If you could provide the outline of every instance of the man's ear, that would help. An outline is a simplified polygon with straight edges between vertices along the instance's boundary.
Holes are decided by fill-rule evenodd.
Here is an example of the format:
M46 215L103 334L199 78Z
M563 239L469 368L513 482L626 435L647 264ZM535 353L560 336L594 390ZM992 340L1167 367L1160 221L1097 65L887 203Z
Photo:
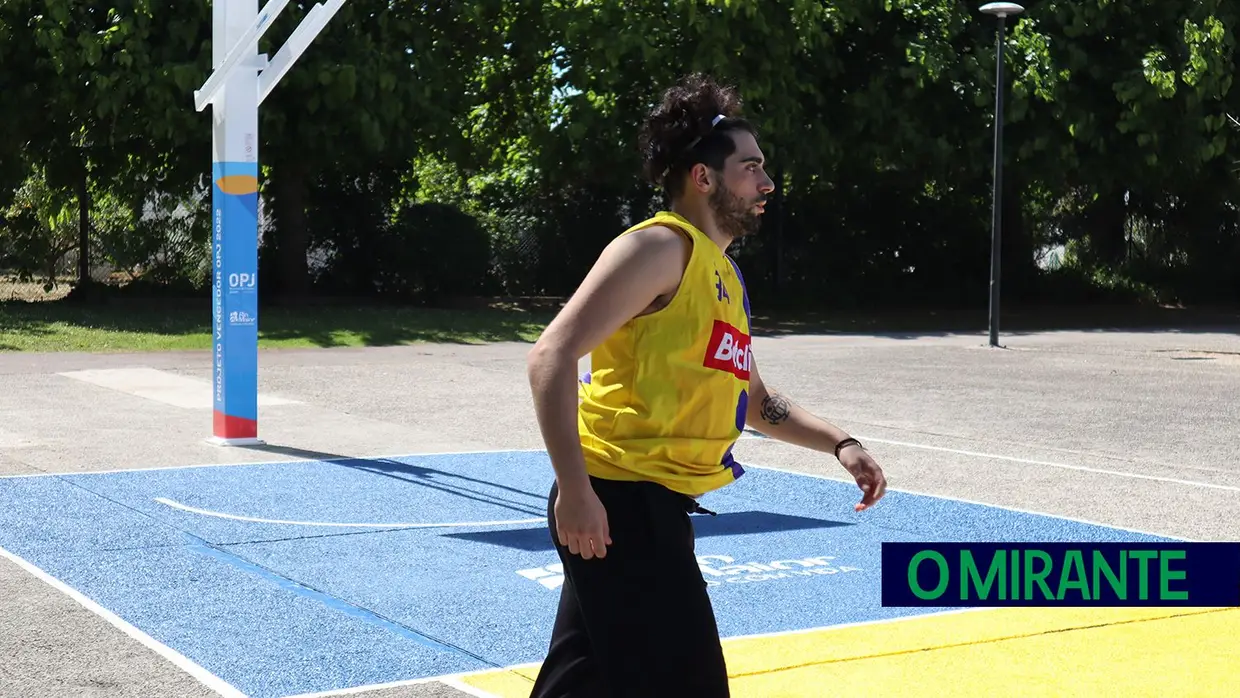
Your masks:
M714 180L714 175L704 163L699 163L694 165L690 171L690 180L695 188L702 193L708 192Z

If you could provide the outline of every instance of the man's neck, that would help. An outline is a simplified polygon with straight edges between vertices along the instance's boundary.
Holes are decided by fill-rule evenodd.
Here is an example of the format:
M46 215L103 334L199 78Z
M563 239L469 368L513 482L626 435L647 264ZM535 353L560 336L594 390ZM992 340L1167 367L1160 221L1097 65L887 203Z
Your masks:
M731 237L720 231L713 214L708 205L705 201L691 201L683 198L671 203L670 211L684 218L701 231L720 247L721 251L726 251L733 241Z

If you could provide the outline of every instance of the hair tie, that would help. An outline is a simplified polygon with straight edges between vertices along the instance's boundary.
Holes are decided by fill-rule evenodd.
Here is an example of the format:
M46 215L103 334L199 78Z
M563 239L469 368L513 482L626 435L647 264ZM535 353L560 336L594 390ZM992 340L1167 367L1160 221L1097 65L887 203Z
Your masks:
M703 139L700 135L682 149L676 157L672 161L673 164L696 146ZM715 128L719 122L726 118L724 114L719 114L713 118L711 124L711 129ZM660 176L660 178L666 177L673 165L669 164L664 170Z

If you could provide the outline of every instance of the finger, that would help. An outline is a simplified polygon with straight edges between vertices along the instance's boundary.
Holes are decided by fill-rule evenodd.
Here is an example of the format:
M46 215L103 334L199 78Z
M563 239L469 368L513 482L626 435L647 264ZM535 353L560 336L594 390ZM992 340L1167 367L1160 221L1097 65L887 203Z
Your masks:
M600 528L591 536L595 546L595 551L598 557L605 557L607 552L607 548L611 543L609 528L605 518L600 524Z
M602 536L592 538L591 543L592 548L595 557L601 559L606 557L607 551L607 547L602 541Z
M566 539L564 544L568 549L570 553L576 555L580 553L580 548L577 536L572 534L566 535Z
M865 498L864 498L868 505L872 505L877 501L880 495L880 486L876 483L871 483L868 487Z
M855 507L856 511L861 511L872 505L875 500L874 493L875 489L873 484L867 482L863 484L858 484L863 493L862 499Z
M597 551L594 542L595 538L593 534L588 532L584 532L580 534L579 543L582 558L588 560L597 557Z
M886 480L880 476L874 484L870 487L870 491L868 495L868 505L872 506L880 500L885 495L886 487Z
M598 522L599 528L597 540L606 545L611 545L612 542L610 534L610 528L606 508L601 506L601 514L600 519Z

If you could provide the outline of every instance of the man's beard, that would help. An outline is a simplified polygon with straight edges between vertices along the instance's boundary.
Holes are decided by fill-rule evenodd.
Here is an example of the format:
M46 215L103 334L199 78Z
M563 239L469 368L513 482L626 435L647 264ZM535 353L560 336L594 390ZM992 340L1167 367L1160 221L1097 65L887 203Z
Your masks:
M747 202L740 197L733 194L725 188L721 187L710 194L709 203L720 231L735 240L756 233L761 227L761 215L753 211L754 206L765 202L765 198Z

